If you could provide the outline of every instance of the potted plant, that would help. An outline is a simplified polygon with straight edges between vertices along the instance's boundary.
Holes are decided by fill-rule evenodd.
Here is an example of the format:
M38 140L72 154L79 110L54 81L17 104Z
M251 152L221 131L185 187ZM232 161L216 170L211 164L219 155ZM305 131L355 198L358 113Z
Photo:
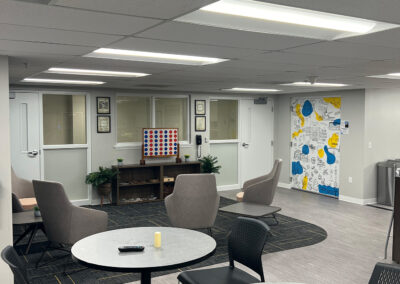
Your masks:
M34 216L37 217L41 217L41 214L38 206L36 206L33 208L34 212Z
M99 171L90 173L86 176L86 181L84 181L88 184L91 184L97 188L98 193L101 197L101 205L103 202L104 197L109 197L109 196L111 192L111 183L114 177L117 175L118 171L117 169L113 168L99 167Z
M202 173L220 173L219 170L221 169L221 165L217 165L218 161L217 157L211 156L212 155L208 155L198 160L201 162Z
M184 156L185 160L185 162L188 162L190 157L190 155L189 154L185 154Z
M118 158L117 161L118 162L118 166L122 166L123 164L123 159L122 158Z

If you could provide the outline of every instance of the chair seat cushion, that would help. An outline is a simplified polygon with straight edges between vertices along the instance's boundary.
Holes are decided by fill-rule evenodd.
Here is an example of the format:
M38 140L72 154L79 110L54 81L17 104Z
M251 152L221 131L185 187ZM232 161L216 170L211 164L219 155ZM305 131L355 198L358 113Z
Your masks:
M183 272L178 275L178 280L184 284L198 284L202 283L207 284L235 284L256 283L260 283L260 280L241 270L237 268L225 267L221 267L219 268L207 269L187 271Z
M242 202L243 200L244 192L243 191L238 193L237 192L236 198L238 202Z
M19 200L24 210L32 210L36 205L37 207L37 203L36 198L23 198L19 199Z

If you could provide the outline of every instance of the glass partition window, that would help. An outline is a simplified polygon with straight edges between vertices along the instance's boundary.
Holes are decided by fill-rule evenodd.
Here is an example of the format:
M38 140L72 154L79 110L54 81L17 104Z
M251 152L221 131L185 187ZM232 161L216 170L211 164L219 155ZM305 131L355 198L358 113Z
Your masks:
M188 98L155 98L155 128L178 128L179 138L180 141L188 141Z
M210 140L231 140L238 139L238 100L210 100Z
M142 142L142 129L144 128L151 127L151 99L148 97L119 96L117 98L117 143L134 142Z
M44 145L84 144L87 144L86 115L86 95L65 95L43 94L43 129Z

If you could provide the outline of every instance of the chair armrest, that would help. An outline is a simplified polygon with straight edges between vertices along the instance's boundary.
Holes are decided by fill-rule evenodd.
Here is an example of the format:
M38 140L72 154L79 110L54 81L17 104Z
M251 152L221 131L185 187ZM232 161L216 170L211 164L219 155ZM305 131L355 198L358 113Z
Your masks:
M246 181L243 185L242 191L246 191L247 189L248 188L258 183L271 178L269 174L268 175L260 176Z
M266 202L266 198L265 198L267 195L265 191L272 189L273 183L274 183L274 179L269 179L267 180L263 180L257 183L252 184L251 186L247 187L245 191L244 190L243 202L247 202L263 204L269 205L271 204L265 204L270 202Z
M98 210L75 206L74 205L72 209L71 222L70 239L72 244L85 237L98 233L103 232L107 230L108 220L108 213Z

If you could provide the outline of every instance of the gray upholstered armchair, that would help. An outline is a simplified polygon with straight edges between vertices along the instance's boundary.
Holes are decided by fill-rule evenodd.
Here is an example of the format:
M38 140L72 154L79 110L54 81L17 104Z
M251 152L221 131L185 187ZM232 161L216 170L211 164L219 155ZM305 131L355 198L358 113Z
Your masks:
M70 202L63 188L62 184L55 182L33 180L34 189L43 220L44 225L48 239L51 243L70 245L87 236L102 232L107 230L108 214L102 211L75 206Z
M25 210L29 210L34 209L32 208L38 204L36 200L32 182L21 178L17 176L11 167L12 181L12 196L13 208L13 212L20 212Z
M215 175L211 174L183 174L177 176L173 193L165 198L165 203L168 216L172 225L176 227L191 229L204 229L213 227L219 207L220 197L217 192Z
M252 203L257 203L266 205L270 205L272 203L278 183L281 170L282 162L281 158L274 161L274 165L270 173L266 175L255 178L247 181L243 184L243 188L241 192L237 194L237 200L240 201Z

